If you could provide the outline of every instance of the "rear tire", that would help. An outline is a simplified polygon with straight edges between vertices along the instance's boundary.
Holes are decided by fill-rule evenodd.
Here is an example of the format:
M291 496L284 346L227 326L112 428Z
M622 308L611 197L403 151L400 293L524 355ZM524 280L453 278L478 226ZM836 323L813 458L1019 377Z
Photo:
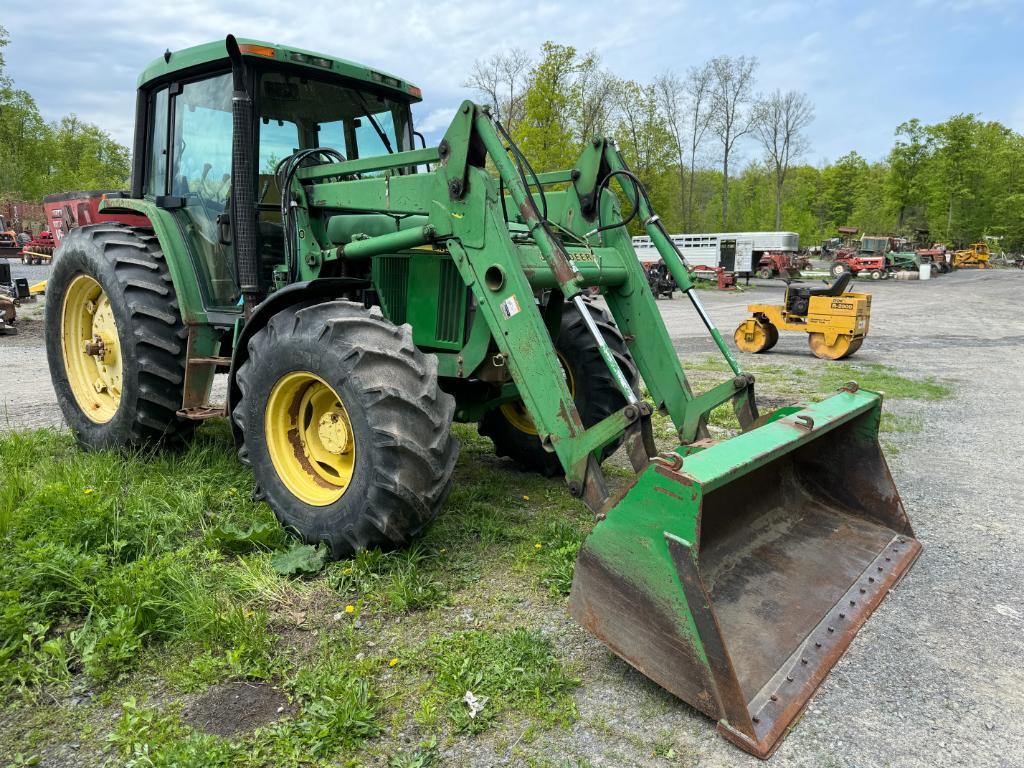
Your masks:
M583 425L587 429L628 404L615 383L582 317L573 304L564 307L560 331L555 349L565 369ZM491 410L480 420L478 432L494 441L496 455L509 457L525 467L549 477L563 475L564 471L556 454L545 451L521 400ZM589 303L588 309L634 392L638 392L639 375L622 335L607 313ZM602 453L602 462L620 446L620 440L606 446Z
M113 223L76 228L66 235L48 282L45 313L47 358L56 395L67 424L79 442L92 449L129 448L187 439L194 430L194 423L177 417L183 394L187 331L182 321L173 285L157 238L147 231ZM106 319L104 329L110 351L105 355L88 355L81 350L91 333L101 305ZM96 381L109 386L90 394L87 388L93 375ZM72 330L85 331L73 338Z
M306 543L326 543L335 559L372 547L391 548L404 546L435 517L449 493L459 446L451 431L455 400L439 388L435 357L416 349L409 326L398 326L352 302L332 301L278 314L248 342L249 357L236 373L241 396L231 416L245 439L239 457L252 467L257 485L256 497L265 499L284 527L294 529ZM333 420L342 424L344 435L340 442L326 432ZM327 411L317 412L319 393L325 395ZM338 457L349 457L332 465Z
M772 279L774 273L772 269L766 267L759 270L758 275L761 279Z

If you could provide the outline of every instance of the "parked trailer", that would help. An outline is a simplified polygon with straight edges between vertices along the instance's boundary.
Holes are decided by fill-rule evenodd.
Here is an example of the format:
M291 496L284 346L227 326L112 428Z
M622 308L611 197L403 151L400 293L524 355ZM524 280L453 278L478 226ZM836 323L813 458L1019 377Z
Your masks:
M798 250L800 237L795 233L770 232L766 233L728 233L682 234L671 235L670 239L679 249L688 264L694 268L704 268L713 271L719 267L729 273L749 275L754 271L762 253L769 250ZM659 257L648 236L633 237L633 245L643 261L652 263L658 261Z

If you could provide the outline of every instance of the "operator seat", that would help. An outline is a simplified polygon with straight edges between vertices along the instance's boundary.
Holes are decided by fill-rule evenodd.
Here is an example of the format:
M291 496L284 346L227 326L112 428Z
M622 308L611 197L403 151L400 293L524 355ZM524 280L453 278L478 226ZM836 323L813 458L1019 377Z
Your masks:
M819 288L804 287L794 288L790 286L787 291L786 302L786 308L788 312L799 315L806 315L809 308L809 301L811 297L834 297L842 295L853 278L852 272L845 272L829 285Z

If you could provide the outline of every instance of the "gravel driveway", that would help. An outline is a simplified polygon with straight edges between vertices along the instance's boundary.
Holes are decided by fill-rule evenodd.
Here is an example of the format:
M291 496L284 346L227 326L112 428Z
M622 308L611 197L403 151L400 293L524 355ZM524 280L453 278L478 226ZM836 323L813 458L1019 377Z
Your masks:
M871 332L855 361L884 363L907 377L935 377L952 383L955 394L940 402L898 401L886 407L920 420L922 431L902 438L902 450L889 463L925 554L868 622L772 760L772 766L1024 766L1024 544L1024 486L1019 465L1024 446L1024 420L1020 407L1024 385L1024 322L1020 309L1024 271L959 272L929 281L858 283L874 294ZM755 766L760 764L719 739L711 723L615 658L566 618L552 622L567 655L590 659L577 697L581 718L569 729L540 734L552 765L634 766L643 765ZM61 424L46 366L39 306L25 305L21 335L0 338L0 428ZM683 360L700 360L715 352L687 300L658 302ZM728 338L744 315L747 302L781 301L783 285L774 281L740 294L701 292L701 298ZM810 357L803 334L784 334L769 360L782 365L804 368L828 364ZM463 747L447 755L453 764L504 764L494 751Z

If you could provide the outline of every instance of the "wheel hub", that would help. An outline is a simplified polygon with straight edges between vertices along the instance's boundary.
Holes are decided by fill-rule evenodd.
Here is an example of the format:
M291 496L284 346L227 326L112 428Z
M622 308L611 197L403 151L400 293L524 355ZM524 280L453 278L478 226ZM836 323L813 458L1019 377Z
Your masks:
M313 506L324 506L336 502L348 490L354 476L357 446L348 413L335 390L320 377L308 371L293 371L282 376L272 388L265 409L264 431L269 454L278 476L289 492L302 501Z
M64 364L69 386L80 409L94 422L105 423L112 419L120 404L122 385L122 365L118 330L110 301L99 282L89 275L81 274L72 280L65 293L62 311L61 341Z
M340 455L347 451L350 441L348 435L349 428L344 415L338 410L331 410L320 417L318 428L318 436L323 447L331 454Z

